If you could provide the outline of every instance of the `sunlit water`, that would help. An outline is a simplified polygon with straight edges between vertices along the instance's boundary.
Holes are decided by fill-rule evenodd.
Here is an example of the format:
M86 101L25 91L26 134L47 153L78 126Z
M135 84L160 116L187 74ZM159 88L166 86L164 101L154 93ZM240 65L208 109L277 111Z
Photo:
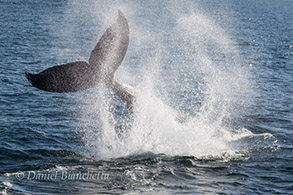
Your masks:
M0 42L1 107L0 122L0 175L1 194L34 194L41 193L78 194L109 193L113 194L130 193L163 194L222 193L226 194L271 193L289 194L293 192L292 177L293 164L292 133L293 112L292 101L292 38L292 15L293 3L289 1L248 1L244 2L232 1L215 2L211 1L184 2L140 1L68 1L64 2L54 1L0 1ZM25 77L24 71L36 73L51 66L78 60L88 60L91 51L103 33L117 18L118 8L124 12L130 27L130 44L125 59L115 75L117 79L134 87L137 96L133 116L129 115L125 106L111 90L100 87L76 93L62 94L48 93L32 87ZM88 177L90 173L100 174L96 178Z

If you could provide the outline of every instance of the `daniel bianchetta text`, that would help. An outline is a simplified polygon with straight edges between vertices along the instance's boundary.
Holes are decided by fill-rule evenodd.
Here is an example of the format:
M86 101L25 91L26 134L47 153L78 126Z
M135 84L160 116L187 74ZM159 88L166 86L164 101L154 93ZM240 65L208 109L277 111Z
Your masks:
M33 171L30 171L25 174L23 173L18 173L15 177L20 180L24 179L31 180L77 180L109 180L110 175L106 173L102 172L89 172L91 171L85 172L77 172L65 171L61 171L37 173Z

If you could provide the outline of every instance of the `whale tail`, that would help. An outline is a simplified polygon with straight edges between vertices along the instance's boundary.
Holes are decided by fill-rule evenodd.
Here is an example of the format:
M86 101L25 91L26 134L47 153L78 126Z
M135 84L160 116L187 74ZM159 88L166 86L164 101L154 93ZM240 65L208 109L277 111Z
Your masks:
M108 28L92 51L89 59L89 63L83 61L71 62L69 63L51 67L37 74L33 74L25 72L27 80L35 87L45 91L62 93L69 92L75 92L80 91L97 86L101 83L110 88L126 103L129 109L131 108L134 100L134 92L132 88L114 80L114 74L124 59L129 43L129 28L128 23L123 13L119 9L118 14L118 20Z

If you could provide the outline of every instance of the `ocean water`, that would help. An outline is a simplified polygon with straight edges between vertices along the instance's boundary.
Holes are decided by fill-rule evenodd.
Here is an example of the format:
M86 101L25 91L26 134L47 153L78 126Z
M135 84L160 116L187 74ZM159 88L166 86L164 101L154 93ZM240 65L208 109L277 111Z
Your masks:
M235 1L231 0L211 1L45 1L0 0L0 7L0 190L0 194L249 194L293 194L293 188L293 63L292 59L293 49L293 1L287 0ZM111 90L99 87L76 93L57 94L41 91L33 87L25 78L25 71L36 73L55 65L80 60L88 60L91 51L104 32L117 19L118 9L122 10L128 20L130 28L130 44L125 58L114 78L135 87L137 97L134 109L134 115L130 116L124 104Z

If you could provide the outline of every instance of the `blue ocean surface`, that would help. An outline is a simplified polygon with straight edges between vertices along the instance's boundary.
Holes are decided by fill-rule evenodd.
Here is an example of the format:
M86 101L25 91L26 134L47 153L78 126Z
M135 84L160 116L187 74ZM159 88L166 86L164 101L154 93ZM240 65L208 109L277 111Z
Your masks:
M231 0L215 1L207 0L185 1L65 1L0 0L0 190L0 194L293 194L293 188L293 36L293 1L286 0L235 1ZM118 10L122 11L128 20L130 31L130 43L124 60L114 78L135 88L136 98L133 114L129 113L126 106L113 91L102 86L75 93L50 93L34 88L26 79L24 72L37 73L52 66L80 60L87 61L93 48L106 30L118 18Z

